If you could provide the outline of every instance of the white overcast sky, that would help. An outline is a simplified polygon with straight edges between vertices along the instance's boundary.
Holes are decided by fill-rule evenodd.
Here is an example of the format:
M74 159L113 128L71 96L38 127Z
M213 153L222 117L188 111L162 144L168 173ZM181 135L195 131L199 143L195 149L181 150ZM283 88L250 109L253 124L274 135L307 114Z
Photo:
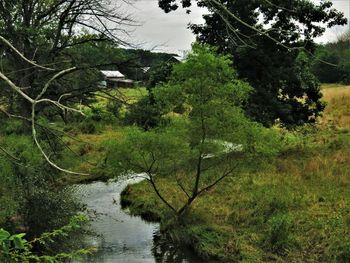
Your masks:
M132 43L139 43L142 48L149 49L153 49L157 51L173 52L180 55L185 51L189 50L192 42L195 40L195 37L187 27L188 23L203 23L202 14L206 11L203 9L195 6L191 7L191 14L187 14L181 7L177 11L166 14L158 7L158 0L134 0L132 6L128 6L125 11L129 13L139 22L140 26L136 27L131 37ZM348 25L341 27L335 27L329 30L319 39L316 41L325 43L326 42L335 40L337 36L350 27ZM343 12L347 18L349 18L350 0L333 0L334 4L333 7ZM311 0L315 2L320 2L320 0Z

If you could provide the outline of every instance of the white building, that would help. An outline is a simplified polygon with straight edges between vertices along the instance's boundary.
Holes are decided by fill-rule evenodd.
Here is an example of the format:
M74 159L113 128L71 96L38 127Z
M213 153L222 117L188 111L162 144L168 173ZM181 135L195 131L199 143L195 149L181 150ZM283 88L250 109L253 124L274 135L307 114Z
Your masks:
M125 77L122 73L116 70L101 70L101 72L104 78L104 80L100 82L100 86L103 87L108 88L127 87L132 87L135 85L134 84L133 80L127 79Z

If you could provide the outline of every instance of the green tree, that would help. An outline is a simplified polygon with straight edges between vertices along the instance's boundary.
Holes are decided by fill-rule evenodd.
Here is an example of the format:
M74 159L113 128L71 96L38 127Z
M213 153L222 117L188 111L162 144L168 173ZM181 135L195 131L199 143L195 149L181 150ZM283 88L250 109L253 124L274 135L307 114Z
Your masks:
M315 60L314 58L312 69L313 72L321 82L328 83L344 83L349 84L350 82L350 42L350 31L343 34L334 42L328 43L324 45L320 45L317 50Z
M87 0L82 1L76 0L67 1L57 0L44 0L40 1L34 0L23 1L17 0L6 0L0 2L0 31L1 39L0 50L4 64L1 71L27 94L31 97L37 96L40 92L44 83L60 70L74 66L80 67L84 60L73 52L74 48L89 43L97 43L109 40L119 43L125 43L122 39L123 25L132 23L128 17L119 13L119 9L111 5L109 1ZM83 79L77 72L72 83L71 78L61 82L57 79L54 83L56 92L52 92L50 99L56 99L68 90L72 94L63 98L68 101L84 93L84 89L89 89L89 85L96 82L96 72L85 71ZM2 89L0 95L6 98L11 112L28 118L31 108L30 103L21 97ZM56 70L44 71L42 67L33 67L27 60L23 60L19 54L5 44L4 39L8 40L23 56L34 61L39 64ZM96 65L93 63L88 66Z
M191 25L190 27L201 43L206 43L219 47L219 53L232 54L239 77L246 80L254 88L254 92L250 98L245 111L256 120L267 126L273 125L277 119L282 123L288 126L297 125L314 121L324 107L320 100L321 96L318 84L314 79L299 78L310 67L302 68L298 65L299 52L306 52L309 56L314 52L315 46L313 39L321 35L325 31L325 27L331 27L335 25L344 25L346 21L341 13L333 9L331 1L323 1L317 5L308 0L276 0L272 1L264 0L254 0L250 1L242 0L225 1L221 0L197 1L182 1L182 6L186 8L193 2L208 9L210 14L204 15L205 23L201 25ZM160 0L159 4L167 12L177 8L176 2L172 0Z
M175 65L171 81L167 85L155 88L155 97L157 102L162 103L169 113L180 103L186 104L190 110L182 116L174 119L169 126L148 132L132 129L123 141L111 142L107 160L107 164L120 172L132 171L138 173L145 173L156 194L175 215L181 217L187 212L194 200L234 173L237 165L243 157L254 153L271 152L275 151L274 147L265 148L275 136L269 136L269 132L246 118L241 108L251 90L247 83L237 80L236 75L232 68L230 59L226 56L218 55L208 46L194 45L193 52L188 57L185 63ZM167 178L176 182L184 195L167 200L161 192L158 186L158 179Z
M334 50L332 50L327 46L322 46L318 47L315 55L316 57L313 62L312 69L313 74L316 76L321 83L336 83L341 81L343 76L343 71L340 66L341 58ZM325 60L329 63L324 63Z

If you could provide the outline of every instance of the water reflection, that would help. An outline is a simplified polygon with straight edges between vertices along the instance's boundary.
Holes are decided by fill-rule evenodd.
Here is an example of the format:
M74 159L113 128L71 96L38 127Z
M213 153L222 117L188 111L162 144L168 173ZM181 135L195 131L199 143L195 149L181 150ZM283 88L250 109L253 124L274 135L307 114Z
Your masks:
M168 242L160 235L159 228L159 224L146 222L139 217L131 216L121 209L120 204L120 193L128 184L140 181L142 179L129 179L123 178L116 182L111 182L107 183L99 182L83 185L78 185L74 188L77 198L86 205L88 210L93 214L93 219L87 230L95 234L85 235L82 242L85 246L94 246L98 248L98 252L92 256L86 258L78 262L94 263L105 263L128 262L132 263L145 262L156 262L193 263L202 262L189 252L182 248L179 248Z
M204 263L203 259L198 258L192 251L185 247L181 247L172 243L162 235L158 231L153 237L153 243L152 252L157 263L163 263L167 262L176 263Z

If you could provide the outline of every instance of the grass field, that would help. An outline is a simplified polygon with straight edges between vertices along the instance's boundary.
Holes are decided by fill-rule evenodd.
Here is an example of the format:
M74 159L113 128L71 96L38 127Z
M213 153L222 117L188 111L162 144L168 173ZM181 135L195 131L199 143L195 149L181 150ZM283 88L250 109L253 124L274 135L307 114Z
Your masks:
M346 129L350 128L350 86L343 86L337 85L331 84L333 85L324 85L322 91L324 96L324 100L328 103L322 119L323 124L333 125L338 128Z
M192 247L202 258L213 258L228 262L236 261L247 262L349 262L350 254L350 109L350 87L338 85L324 85L322 89L327 106L326 110L315 126L307 126L296 132L285 132L285 136L290 138L290 142L276 158L267 160L251 160L244 169L195 201L183 225L169 221L169 210L160 202L146 182L131 186L125 190L122 199L128 204L132 213L150 218L161 220L163 228L168 228L171 238ZM79 176L63 178L68 182L77 182L88 179L100 179L105 176L102 165L105 154L104 142L122 137L125 133L124 126L116 124L101 124L97 131L91 134L79 133L73 134L74 139L67 139L68 146L79 155L78 159L68 154L65 161L73 170L91 173L89 177ZM160 178L158 182L161 191L175 206L180 205L182 192L178 190L174 181ZM145 95L145 90L128 90L122 91L132 102ZM105 99L99 99L97 103L106 103Z
M324 114L315 127L307 127L298 132L287 133L294 140L273 160L263 160L259 163L250 161L246 168L197 200L193 205L185 223L174 225L168 221L169 210L160 202L146 182L131 186L124 191L123 200L128 204L132 213L161 219L163 228L169 227L171 238L192 247L202 258L215 258L227 262L237 261L246 262L349 262L350 256L350 134L350 87L325 85L322 90L324 98L328 105ZM181 192L176 190L176 183L169 179L159 179L160 190L176 206L181 200Z

